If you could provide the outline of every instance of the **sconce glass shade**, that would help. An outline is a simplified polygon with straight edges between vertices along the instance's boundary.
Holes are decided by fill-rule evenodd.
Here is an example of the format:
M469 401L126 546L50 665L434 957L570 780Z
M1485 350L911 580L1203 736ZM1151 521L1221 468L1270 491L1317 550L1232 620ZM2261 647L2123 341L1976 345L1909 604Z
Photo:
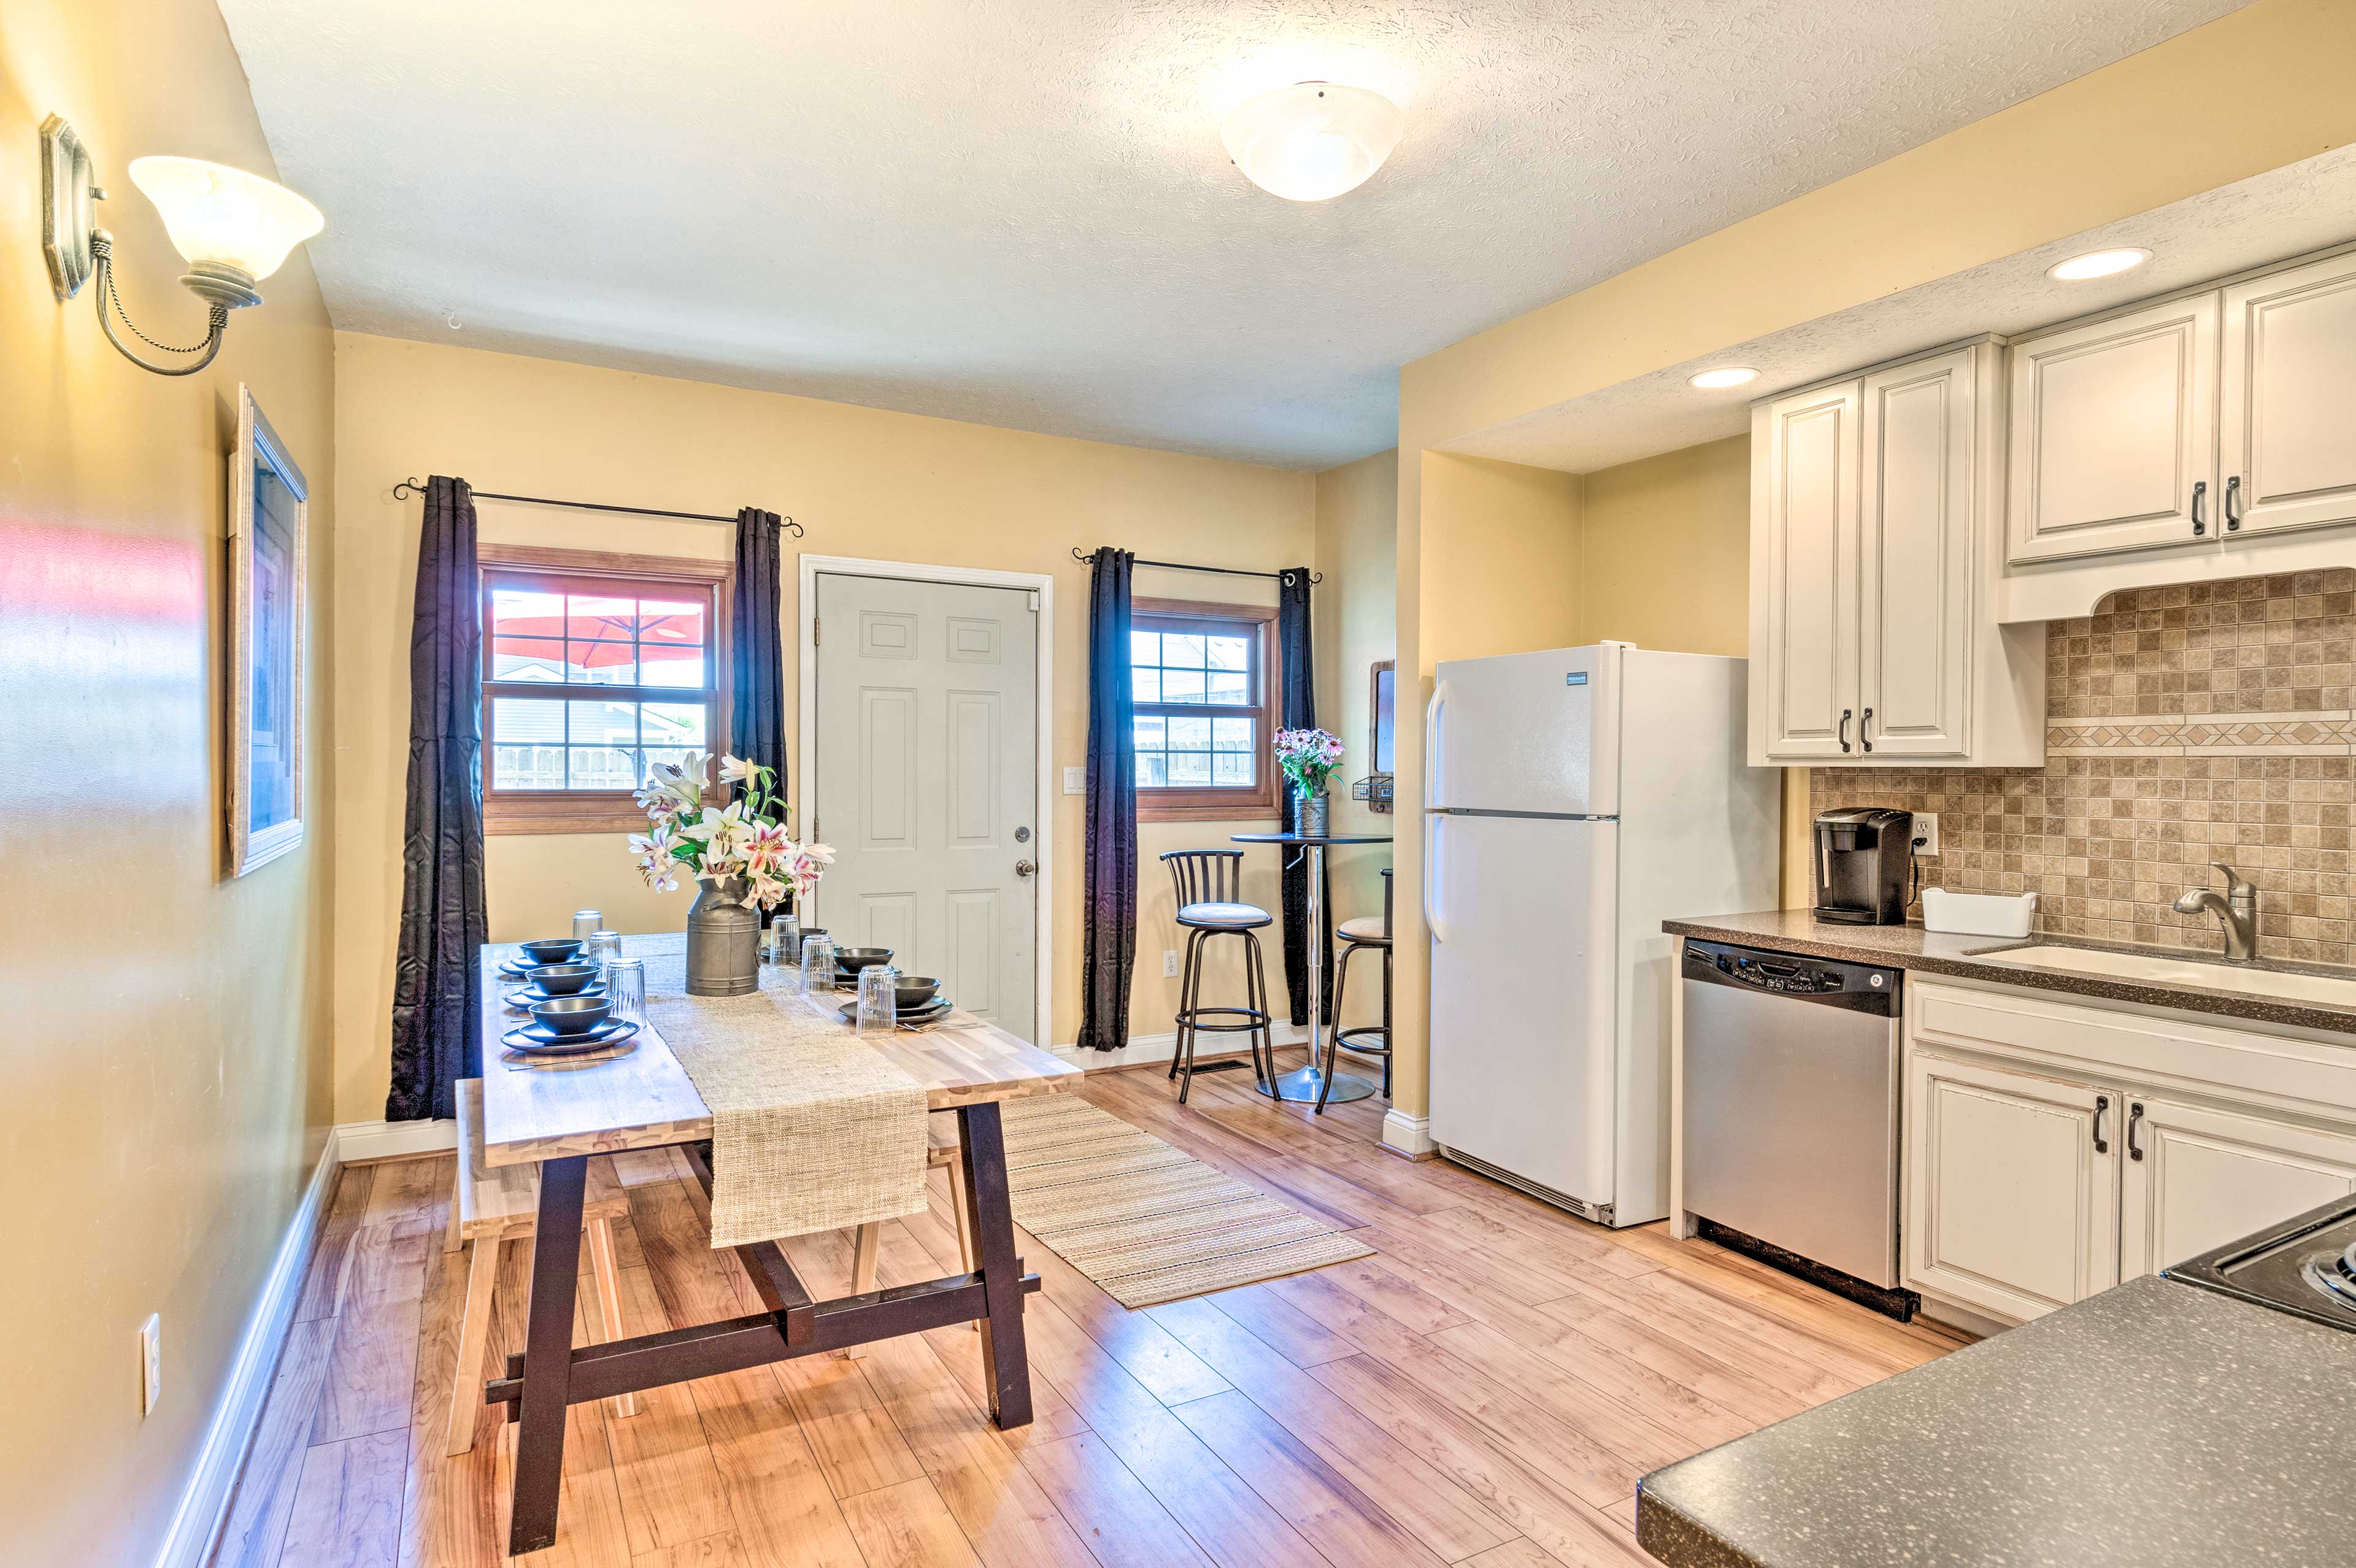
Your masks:
M1388 100L1368 90L1322 82L1304 82L1254 97L1233 111L1222 125L1222 140L1232 159L1249 179L1272 194L1300 202L1327 200L1357 187L1382 166L1403 132L1403 113Z
M293 248L324 229L324 217L316 206L285 187L250 173L201 160L167 156L146 156L131 161L128 174L159 210L174 245L190 263L232 267L258 282L276 272Z

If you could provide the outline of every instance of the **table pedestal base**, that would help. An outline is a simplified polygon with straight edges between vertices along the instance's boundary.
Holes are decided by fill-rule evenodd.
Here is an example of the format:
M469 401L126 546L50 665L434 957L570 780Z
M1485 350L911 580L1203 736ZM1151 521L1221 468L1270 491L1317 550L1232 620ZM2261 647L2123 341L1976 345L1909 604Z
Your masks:
M1323 1073L1316 1066L1305 1066L1277 1077L1273 1084L1263 1083L1258 1085L1259 1093L1282 1101L1316 1104L1321 1091ZM1376 1093L1376 1085L1366 1080L1338 1072L1333 1074L1332 1088L1326 1098L1328 1104L1348 1102L1367 1098Z

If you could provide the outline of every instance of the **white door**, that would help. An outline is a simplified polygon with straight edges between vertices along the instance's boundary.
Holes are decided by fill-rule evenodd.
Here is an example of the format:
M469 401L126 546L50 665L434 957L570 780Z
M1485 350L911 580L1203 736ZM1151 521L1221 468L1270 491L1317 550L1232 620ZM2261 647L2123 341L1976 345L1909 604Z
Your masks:
M1761 411L1754 463L1754 538L1764 542L1763 570L1755 573L1751 679L1763 684L1763 757L1778 761L1852 755L1857 739L1858 592L1858 475L1861 383L1854 381L1777 401Z
M1440 1145L1592 1205L1614 1202L1615 1101L1612 891L1616 883L1617 823L1430 814L1426 815L1426 920L1433 939L1430 984L1430 1107L1431 1137Z
M2344 255L2229 288L2224 294L2224 368L2221 398L2226 537L2356 522L2356 255Z
M1910 1060L1907 1083L1908 1176L1905 1235L1906 1284L1912 1288L2011 1321L2025 1321L2099 1292L2118 1281L2117 1204L2125 1107L2122 1094L1918 1052Z
M1572 816L1610 816L1618 813L1617 707L1621 665L1619 645L1604 645L1438 664L1433 699L1427 711L1427 805L1435 807Z
M2123 1200L2122 1277L2133 1277L2158 1271L2356 1190L2356 1137L2139 1096L2129 1103Z
M2220 295L2210 293L2147 307L2090 325L2065 328L2012 343L2008 500L2012 562L2023 562L2215 540L2221 528L2216 463L2216 388L2218 379Z
M1038 840L1045 826L1036 820L1037 614L1025 590L823 573L817 577L816 715L805 717L814 739L810 797L813 831L838 857L818 890L812 916L841 944L891 947L903 973L937 976L956 1004L1027 1040L1033 1035Z
M1957 756L1967 753L1974 606L1976 445L1979 362L1994 349L1981 345L1867 377L1863 388L1858 741L1861 752L1895 757Z

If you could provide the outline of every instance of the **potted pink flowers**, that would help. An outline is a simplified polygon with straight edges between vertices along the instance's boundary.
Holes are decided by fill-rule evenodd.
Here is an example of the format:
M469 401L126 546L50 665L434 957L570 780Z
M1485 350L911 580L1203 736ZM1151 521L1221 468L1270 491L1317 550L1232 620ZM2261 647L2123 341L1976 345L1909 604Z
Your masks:
M1339 765L1344 749L1339 738L1321 729L1280 730L1273 738L1273 749L1278 763L1293 785L1296 806L1294 831L1321 837L1329 831L1329 803L1327 784Z
M691 995L742 995L757 988L761 909L808 895L834 855L824 844L799 845L789 837L790 806L774 794L774 770L730 755L720 758L719 781L742 786L735 798L722 806L705 799L710 757L699 752L680 763L653 763L635 799L649 816L649 831L627 838L641 874L657 892L676 890L682 871L701 885L688 917L686 985Z

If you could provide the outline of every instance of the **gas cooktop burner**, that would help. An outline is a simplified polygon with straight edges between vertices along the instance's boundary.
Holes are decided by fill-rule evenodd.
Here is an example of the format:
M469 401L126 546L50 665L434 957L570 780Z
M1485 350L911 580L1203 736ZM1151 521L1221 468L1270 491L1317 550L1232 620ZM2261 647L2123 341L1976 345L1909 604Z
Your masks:
M2356 1331L2356 1199L2341 1199L2164 1271L2166 1277L2345 1330Z

